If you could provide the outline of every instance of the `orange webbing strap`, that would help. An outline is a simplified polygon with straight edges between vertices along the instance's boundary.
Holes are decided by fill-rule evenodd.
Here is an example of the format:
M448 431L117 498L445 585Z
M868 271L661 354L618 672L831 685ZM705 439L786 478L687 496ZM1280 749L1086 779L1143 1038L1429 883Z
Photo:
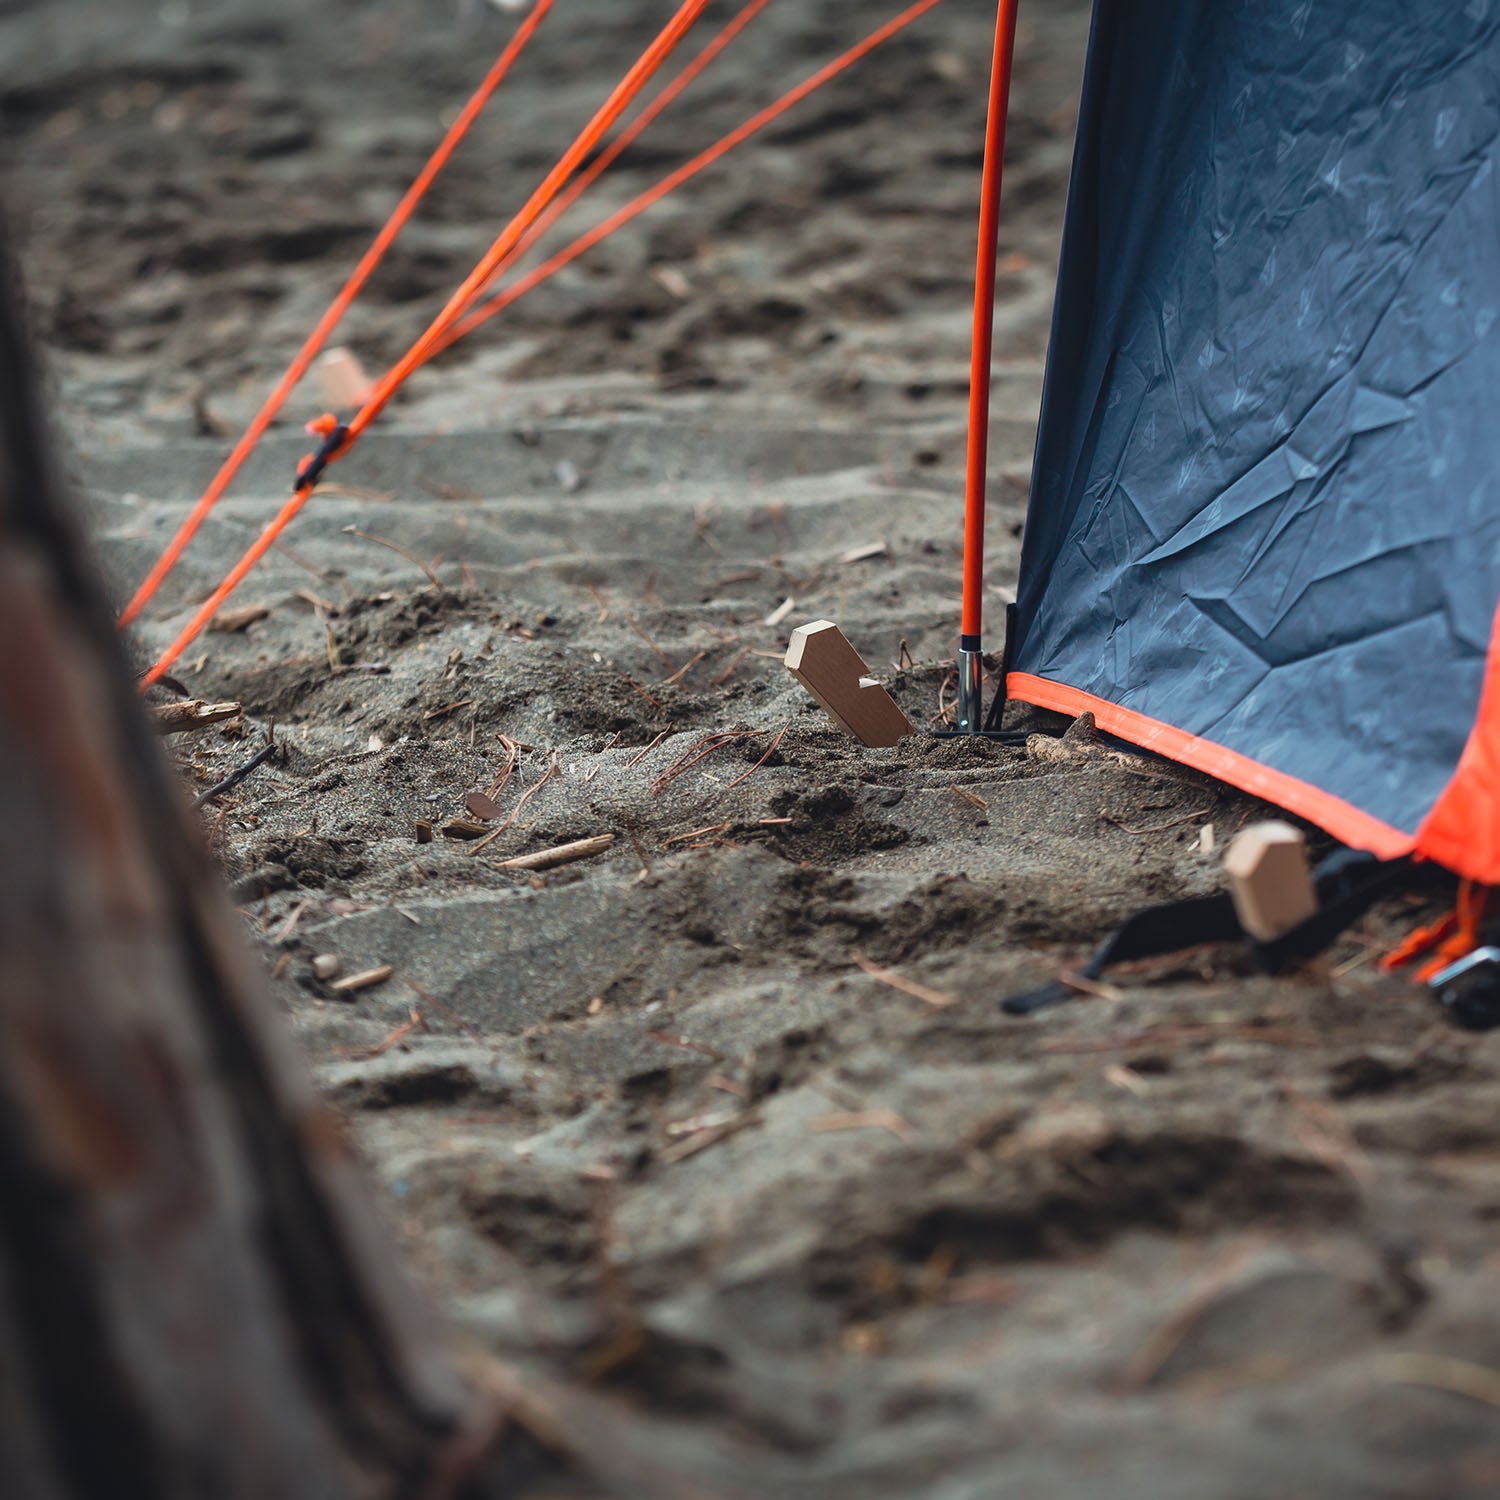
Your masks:
M1426 960L1413 974L1414 983L1426 983L1445 968L1467 956L1479 946L1490 897L1490 887L1465 879L1460 884L1457 908L1434 923L1419 929L1381 961L1382 970L1389 972L1406 966L1420 959Z
M682 71L673 81L668 84L538 219L497 269L486 286L491 285L508 270L515 266L531 247L576 203L578 199L707 69L728 46L772 0L749 0L744 6ZM470 305L478 302L481 292Z
M674 171L532 271L465 316L440 341L432 354L442 351L509 306L755 134L941 2L937 0L919 1L697 156Z
M244 433L119 617L121 627L132 622L149 602L295 389L434 181L500 85L553 5L555 0L537 0L533 8L448 131Z
M324 419L314 427L325 436L319 451L303 464L292 496L144 676L143 688L158 680L207 625L222 604L261 559L304 506L325 466L347 451L385 407L404 380L426 360L428 350L453 321L629 105L637 97L711 1L684 0L678 11L618 86L406 356L379 380L365 403L346 426Z

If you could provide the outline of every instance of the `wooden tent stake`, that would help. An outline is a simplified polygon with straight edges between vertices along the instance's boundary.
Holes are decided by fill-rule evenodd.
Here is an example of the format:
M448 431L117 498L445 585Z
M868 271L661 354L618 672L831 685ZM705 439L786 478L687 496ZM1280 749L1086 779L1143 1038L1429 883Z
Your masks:
M871 747L889 747L916 729L881 683L868 675L868 666L834 622L816 620L793 632L784 664L841 728Z

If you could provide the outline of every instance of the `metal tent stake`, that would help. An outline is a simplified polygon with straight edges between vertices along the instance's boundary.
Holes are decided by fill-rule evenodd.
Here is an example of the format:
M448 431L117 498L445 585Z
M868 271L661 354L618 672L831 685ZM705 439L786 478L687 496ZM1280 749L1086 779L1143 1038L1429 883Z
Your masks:
M981 733L984 719L982 661L984 543L988 433L996 271L1003 162L1019 0L1000 0L997 16L982 179L972 347L966 480L962 615L958 670L958 732Z

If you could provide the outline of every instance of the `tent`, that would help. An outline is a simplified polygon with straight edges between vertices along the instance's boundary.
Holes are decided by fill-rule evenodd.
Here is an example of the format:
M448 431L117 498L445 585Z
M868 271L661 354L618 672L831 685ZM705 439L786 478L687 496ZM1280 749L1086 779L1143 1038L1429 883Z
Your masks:
M1500 558L1500 0L1417 7L1404 0L1098 0L1088 58L1007 681L1010 697L1068 713L1094 712L1100 727L1269 799L1378 856L1427 855L1470 879L1500 884L1500 647L1493 645Z

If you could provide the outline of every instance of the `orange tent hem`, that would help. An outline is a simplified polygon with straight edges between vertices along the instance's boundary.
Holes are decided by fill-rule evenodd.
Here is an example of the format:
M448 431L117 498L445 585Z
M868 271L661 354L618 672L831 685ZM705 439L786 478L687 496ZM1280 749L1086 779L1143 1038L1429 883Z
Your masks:
M1416 840L1417 851L1468 879L1491 885L1500 884L1500 735L1500 608L1496 612L1487 654L1485 677L1475 723L1450 783L1420 826Z
M1245 792L1275 804L1319 826L1343 842L1389 860L1412 854L1417 840L1335 796L1220 745L1069 686L1024 673L1011 673L1007 679L1009 697L1068 715L1092 712L1100 729L1210 775Z

